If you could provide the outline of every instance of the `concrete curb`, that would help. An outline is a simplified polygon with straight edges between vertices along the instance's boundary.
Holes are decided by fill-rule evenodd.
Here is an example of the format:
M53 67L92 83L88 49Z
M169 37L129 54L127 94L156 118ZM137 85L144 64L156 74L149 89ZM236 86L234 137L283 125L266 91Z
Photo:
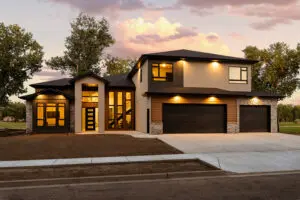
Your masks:
M1 181L0 182L0 188L13 187L20 187L25 185L28 186L51 185L56 184L71 184L78 183L101 182L107 182L130 181L147 180L164 179L186 178L193 177L207 177L227 175L227 173L221 170L211 170L209 171L198 171L176 172L161 173L145 174L122 175L99 176L85 177L63 178L36 179L24 180Z

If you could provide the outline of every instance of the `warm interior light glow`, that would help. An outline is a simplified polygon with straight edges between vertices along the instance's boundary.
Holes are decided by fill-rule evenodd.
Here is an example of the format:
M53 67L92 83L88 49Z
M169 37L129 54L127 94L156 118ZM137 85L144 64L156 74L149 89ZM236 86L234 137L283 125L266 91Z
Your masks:
M162 66L160 67L166 67L166 64L164 63L160 65Z

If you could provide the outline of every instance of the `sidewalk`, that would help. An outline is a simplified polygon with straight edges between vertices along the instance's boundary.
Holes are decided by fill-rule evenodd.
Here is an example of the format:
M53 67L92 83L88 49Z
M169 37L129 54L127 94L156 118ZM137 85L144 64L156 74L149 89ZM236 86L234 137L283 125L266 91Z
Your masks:
M28 160L12 161L0 161L0 168L5 168L26 167L31 167L54 166L71 165L88 164L103 164L122 163L141 162L162 161L185 160L195 160L199 159L196 154L172 154L168 155L155 155L137 156L133 156L111 157L104 157L82 158L59 159Z

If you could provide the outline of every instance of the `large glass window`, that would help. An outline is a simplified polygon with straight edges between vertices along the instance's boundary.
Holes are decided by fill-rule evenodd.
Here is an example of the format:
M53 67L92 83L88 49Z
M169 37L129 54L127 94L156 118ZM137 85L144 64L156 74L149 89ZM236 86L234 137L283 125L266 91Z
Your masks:
M37 127L64 127L65 125L65 104L63 103L37 103Z
M121 91L123 92L117 91L112 91L110 92L109 93L109 98L108 103L109 101L108 110L108 128L111 129L133 129L133 100L132 95L133 97L133 92L129 92Z
M162 63L160 64L152 64L152 80L155 81L172 82L173 80L173 65L171 64Z
M230 83L234 83L247 84L248 82L248 68L246 67L237 67L233 66L235 67L229 67L229 81Z

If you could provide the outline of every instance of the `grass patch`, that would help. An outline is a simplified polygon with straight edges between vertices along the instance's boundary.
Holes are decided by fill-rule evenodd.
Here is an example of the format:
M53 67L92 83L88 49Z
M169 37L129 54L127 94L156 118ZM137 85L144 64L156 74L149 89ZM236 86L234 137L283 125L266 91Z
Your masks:
M281 122L280 125L279 129L280 133L285 133L289 134L300 135L300 124L299 124L292 122Z
M0 121L0 129L24 129L25 131L26 127L26 123L24 122L6 122Z

